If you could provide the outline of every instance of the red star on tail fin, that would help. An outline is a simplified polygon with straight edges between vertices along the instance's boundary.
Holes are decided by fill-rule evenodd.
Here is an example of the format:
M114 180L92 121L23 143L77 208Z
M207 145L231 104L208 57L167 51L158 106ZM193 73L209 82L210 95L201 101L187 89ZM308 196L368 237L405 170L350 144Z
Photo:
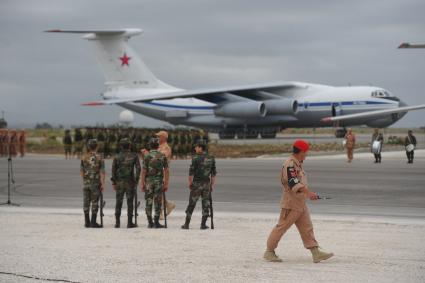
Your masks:
M132 57L128 57L126 53L124 53L123 57L118 58L121 60L121 66L127 65L128 67L129 65L129 61L131 58Z

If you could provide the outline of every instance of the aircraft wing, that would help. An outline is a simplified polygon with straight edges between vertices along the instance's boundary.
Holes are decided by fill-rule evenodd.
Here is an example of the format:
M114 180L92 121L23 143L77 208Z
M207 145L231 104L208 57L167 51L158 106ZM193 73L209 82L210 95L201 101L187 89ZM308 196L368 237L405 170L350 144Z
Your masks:
M425 104L421 104L423 105L412 106L400 107L392 109L379 110L353 114L337 116L333 117L327 117L322 119L323 122L328 122L343 121L352 119L363 118L373 118L381 116L386 114L403 113L410 111L415 110L425 109Z
M185 98L194 97L211 102L218 103L223 101L222 94L231 94L242 97L256 99L263 97L266 99L270 99L274 95L272 91L298 87L294 82L272 82L270 83L263 83L259 84L229 87L207 88L208 89L187 90L163 93L143 94L139 96L128 98L123 98L109 99L98 101L94 101L82 104L86 106L95 106L116 104L121 103L142 102L146 102L154 100L158 100L180 98Z

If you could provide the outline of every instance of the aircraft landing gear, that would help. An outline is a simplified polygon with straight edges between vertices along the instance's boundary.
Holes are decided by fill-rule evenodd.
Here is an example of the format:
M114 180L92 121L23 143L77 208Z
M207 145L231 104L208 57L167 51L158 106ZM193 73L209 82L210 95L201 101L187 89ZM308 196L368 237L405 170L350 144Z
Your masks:
M230 130L222 130L221 132L220 130L218 134L220 139L234 139L235 137L235 132Z
M275 131L273 132L261 132L260 134L261 138L266 139L272 139L276 138L276 133Z
M343 128L339 128L335 130L335 137L338 138L344 138L347 132L346 128L345 127Z
M246 130L242 130L238 131L236 135L237 135L238 139L257 139L259 134L257 130L248 129Z

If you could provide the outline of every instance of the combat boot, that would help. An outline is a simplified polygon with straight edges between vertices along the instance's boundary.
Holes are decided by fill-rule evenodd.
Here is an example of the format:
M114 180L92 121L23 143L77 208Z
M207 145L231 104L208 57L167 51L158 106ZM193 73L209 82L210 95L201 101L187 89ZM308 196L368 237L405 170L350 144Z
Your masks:
M155 216L154 219L154 228L158 229L159 228L165 228L165 226L161 225L159 222L159 216Z
M85 226L86 228L90 228L90 220L89 213L85 213Z
M314 247L310 249L310 250L312 254L314 264L315 263L317 263L321 261L326 260L330 258L335 254L331 253L328 253L323 251L318 247Z
M202 216L202 220L200 228L202 230L209 229L209 228L206 224L207 218L208 220L208 216Z
M181 226L181 229L189 229L189 226L191 218L192 217L186 216L185 224Z
M276 254L275 251L267 250L266 250L263 256L264 259L270 262L282 262L282 258L281 260Z
M137 227L132 221L132 215L128 215L128 219L127 228L133 228Z
M116 221L116 223L114 227L116 228L120 228L120 215L115 215Z
M93 213L92 212L91 224L91 228L101 228L103 227L96 222L97 214Z
M148 224L148 228L154 228L154 223L152 219L152 216L147 216Z

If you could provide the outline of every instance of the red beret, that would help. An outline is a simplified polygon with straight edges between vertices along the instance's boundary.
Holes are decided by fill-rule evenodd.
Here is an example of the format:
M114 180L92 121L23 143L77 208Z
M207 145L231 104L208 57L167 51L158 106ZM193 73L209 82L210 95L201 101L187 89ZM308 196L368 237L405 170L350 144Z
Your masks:
M294 147L302 151L307 152L309 149L309 145L307 141L301 140L296 140L293 145L293 147Z

